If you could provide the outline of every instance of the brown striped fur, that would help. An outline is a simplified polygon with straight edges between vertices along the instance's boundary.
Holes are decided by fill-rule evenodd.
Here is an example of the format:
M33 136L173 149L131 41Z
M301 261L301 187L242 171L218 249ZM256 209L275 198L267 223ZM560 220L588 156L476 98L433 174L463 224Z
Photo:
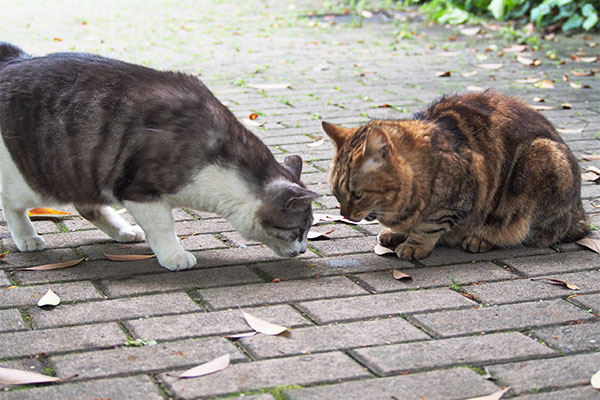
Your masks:
M337 149L330 172L330 185L341 206L341 215L353 220L360 220L369 216L377 218L381 224L389 228L380 234L381 243L395 249L398 256L405 259L419 259L427 256L438 242L460 246L467 251L476 252L520 244L539 247L576 240L589 233L589 223L580 199L580 173L576 159L547 119L519 100L491 91L444 97L409 120L375 120L357 128L344 128L324 122L323 127Z

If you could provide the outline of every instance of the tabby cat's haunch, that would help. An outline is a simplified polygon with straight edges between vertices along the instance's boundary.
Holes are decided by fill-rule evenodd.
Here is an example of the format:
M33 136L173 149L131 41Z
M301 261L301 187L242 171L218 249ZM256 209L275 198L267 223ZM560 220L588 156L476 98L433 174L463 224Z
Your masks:
M146 236L161 265L170 270L188 269L197 263L195 256L183 250L175 233L171 209L175 206L220 213L245 237L263 242L281 256L295 256L307 250L306 236L312 221L311 200L316 194L304 188L300 180L302 161L297 155L286 158L284 166L280 165L261 141L236 120L234 116L197 78L179 73L159 71L90 54L59 53L41 57L30 57L12 44L0 43L0 162L2 208L16 245L20 251L42 250L45 242L35 231L27 216L27 208L53 203L72 203L82 215L118 242L141 241ZM131 226L112 210L111 203L123 204L140 226Z
M580 173L576 159L546 118L517 99L504 96L494 91L445 97L407 120L372 121L358 128L344 128L324 122L323 127L337 149L330 174L330 185L341 206L341 215L353 220L360 220L370 215L387 227L379 236L381 244L395 249L398 256L404 259L420 259L428 256L436 244L461 245L466 251L483 252L492 248L519 244L540 247L579 239L589 231L589 224L580 199Z

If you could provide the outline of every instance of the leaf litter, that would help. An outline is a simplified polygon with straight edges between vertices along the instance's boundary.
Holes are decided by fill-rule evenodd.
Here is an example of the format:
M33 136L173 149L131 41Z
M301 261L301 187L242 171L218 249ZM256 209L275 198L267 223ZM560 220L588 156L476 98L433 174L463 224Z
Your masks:
M290 330L290 328L286 327L263 320L248 313L242 310L241 311L243 316L249 326L257 332L272 336L275 336Z
M600 371L599 369L591 378L590 383L593 388L598 389L600 390Z
M49 288L45 295L41 297L37 303L38 307L49 306L55 306L59 305L61 300L60 299L58 295Z
M562 286L567 288L571 290L579 290L581 289L577 286L569 283L565 281L553 278L542 277L540 278L532 278L529 280L534 281L538 281L554 285Z
M22 268L14 269L16 271L38 271L53 270L67 268L75 266L79 264L83 261L88 260L88 258L80 258L80 259L61 262L36 266Z
M586 247L599 254L600 254L600 240L594 239L587 237L574 242L577 244Z
M475 397L467 399L468 400L499 400L510 390L510 386L503 389L493 393L485 396Z
M395 269L393 269L393 271L392 275L395 280L412 280L412 277L409 275L399 270Z
M45 208L41 207L43 208L33 208L28 211L28 215L31 216L41 217L48 216L52 217L61 216L70 216L74 215L68 212L58 210L50 208Z
M0 384L9 385L26 385L42 383L59 382L65 381L78 375L68 378L62 378L45 375L29 371L6 368L0 368Z
M144 254L146 255L140 254L122 255L112 254L102 253L106 258L112 261L133 261L144 260L157 257L154 255L156 254Z
M172 374L167 375L178 378L193 378L208 375L226 369L230 364L230 355L226 354L210 361L187 370L178 375Z

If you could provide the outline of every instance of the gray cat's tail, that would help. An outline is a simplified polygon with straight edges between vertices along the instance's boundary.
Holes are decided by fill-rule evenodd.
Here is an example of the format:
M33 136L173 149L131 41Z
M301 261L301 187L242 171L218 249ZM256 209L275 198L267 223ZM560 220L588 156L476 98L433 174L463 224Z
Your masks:
M0 68L6 63L18 59L27 58L28 54L18 47L9 43L5 42L0 42Z

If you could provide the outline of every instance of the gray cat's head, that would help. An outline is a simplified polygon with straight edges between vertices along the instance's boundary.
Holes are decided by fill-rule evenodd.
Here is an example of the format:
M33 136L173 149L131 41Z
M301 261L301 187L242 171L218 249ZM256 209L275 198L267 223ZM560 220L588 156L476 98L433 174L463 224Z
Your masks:
M261 197L262 202L256 213L257 226L253 235L274 251L278 255L284 257L294 257L306 251L307 247L307 234L312 224L313 219L311 205L313 199L320 195L307 189L296 182L282 178L268 183ZM289 156L284 160L284 166L299 183L302 166L302 159L297 156Z

